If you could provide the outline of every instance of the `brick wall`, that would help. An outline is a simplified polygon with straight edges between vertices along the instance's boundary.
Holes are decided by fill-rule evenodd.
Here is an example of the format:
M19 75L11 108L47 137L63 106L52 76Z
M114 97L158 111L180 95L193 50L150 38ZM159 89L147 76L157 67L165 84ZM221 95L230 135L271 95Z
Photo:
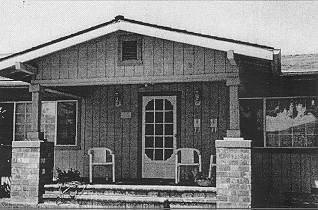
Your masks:
M217 201L217 208L251 208L251 148L250 150L251 141L240 138L226 138L223 140L216 140L216 166L217 164L216 173L216 179Z

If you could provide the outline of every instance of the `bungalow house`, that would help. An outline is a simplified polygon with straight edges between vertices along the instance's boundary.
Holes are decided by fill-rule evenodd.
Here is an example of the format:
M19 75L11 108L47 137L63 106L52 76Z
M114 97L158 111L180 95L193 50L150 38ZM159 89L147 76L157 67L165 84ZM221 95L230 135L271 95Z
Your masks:
M267 149L275 144L278 148L288 143L283 138L277 146L277 134L290 128L277 128L277 118L271 125L262 123L260 132L249 132L256 127L257 120L244 122L246 116L277 117L269 114L272 110L271 97L277 103L277 97L283 96L288 77L281 77L281 60L280 51L268 46L201 34L142 22L118 16L113 20L0 59L0 76L26 82L30 85L13 88L0 87L0 104L9 116L5 133L0 137L1 144L12 144L12 184L21 185L21 171L27 171L30 160L26 153L38 152L40 158L37 166L41 173L36 175L38 181L54 166L63 169L77 169L83 177L89 177L89 160L88 149L95 147L107 147L115 153L115 177L117 181L138 180L172 180L175 176L175 151L179 148L194 148L200 150L203 173L208 174L211 166L211 155L216 157L216 205L222 207L249 207L251 202L251 146L263 149L252 160L266 161ZM292 146L300 144L306 153L317 147L317 127L305 126L307 130L305 144L293 139ZM315 109L317 103L314 97L316 92L312 91L301 102L293 104L300 114L308 116L309 101ZM111 171L102 167L95 167L94 178L112 177ZM15 201L22 199L21 187L13 187ZM28 198L24 197L25 202L30 202L32 185L41 186L40 182L25 184L29 186ZM257 184L262 182L261 177L265 176L265 168L263 172L256 175ZM317 177L317 171L312 171L308 176ZM280 152L278 156L290 160L291 156L284 156ZM288 110L285 105L278 110L284 114L284 110ZM187 173L181 173L181 179L187 179ZM35 193L35 198L42 195L40 191ZM307 155L314 160L318 157ZM27 183L30 177L24 177ZM233 180L238 186L232 186ZM234 199L229 197L235 194Z

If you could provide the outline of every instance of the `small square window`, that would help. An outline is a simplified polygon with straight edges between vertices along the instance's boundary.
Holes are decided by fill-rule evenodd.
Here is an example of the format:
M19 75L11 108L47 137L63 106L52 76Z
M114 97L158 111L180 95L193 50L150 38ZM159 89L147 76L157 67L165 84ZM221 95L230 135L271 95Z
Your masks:
M119 66L126 65L142 65L142 56L141 47L142 43L141 41L141 37L135 35L131 36L125 35L126 36L121 36L119 37L118 46L118 64Z

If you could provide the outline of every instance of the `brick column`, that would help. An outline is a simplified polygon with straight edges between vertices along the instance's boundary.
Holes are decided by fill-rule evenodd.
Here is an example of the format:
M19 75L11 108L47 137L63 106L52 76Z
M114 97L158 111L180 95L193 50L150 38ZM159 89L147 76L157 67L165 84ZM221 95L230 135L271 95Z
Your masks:
M224 140L216 140L215 144L216 148L216 182L217 204L217 208L251 208L251 140L245 140L242 138L224 138Z
M36 141L13 141L12 144L12 149L11 188L11 203L17 203L38 204L41 200L42 196L44 192L44 184L51 180L52 180L52 173L54 157L54 146L52 142Z

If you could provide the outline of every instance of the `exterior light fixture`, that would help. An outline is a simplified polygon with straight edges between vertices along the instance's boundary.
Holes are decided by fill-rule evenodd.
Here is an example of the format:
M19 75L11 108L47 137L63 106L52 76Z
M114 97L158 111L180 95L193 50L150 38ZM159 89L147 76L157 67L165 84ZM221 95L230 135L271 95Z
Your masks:
M115 92L115 105L116 107L120 107L121 105L121 101L120 96L118 92Z
M195 104L196 106L200 106L201 104L201 94L200 90L195 90L194 98L195 100Z

